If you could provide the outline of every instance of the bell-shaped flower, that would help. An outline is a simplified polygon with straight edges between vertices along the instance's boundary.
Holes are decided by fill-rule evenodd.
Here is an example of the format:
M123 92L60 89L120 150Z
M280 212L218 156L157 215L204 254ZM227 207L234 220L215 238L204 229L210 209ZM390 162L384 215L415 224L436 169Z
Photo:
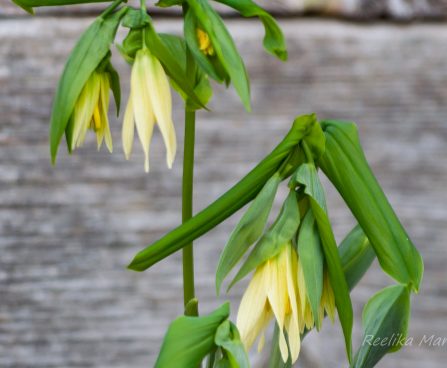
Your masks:
M242 299L237 316L237 325L246 349L250 348L256 339L261 334L257 350L262 350L264 342L264 331L270 320L275 317L279 330L279 345L282 358L285 363L289 357L289 351L285 335L287 333L290 350L290 357L293 364L297 360L300 349L300 327L297 288L297 255L290 241L282 247L279 254L258 266L250 283Z
M71 145L73 149L80 147L85 141L87 130L92 130L96 133L98 150L99 150L104 139L109 152L112 152L112 138L109 125L108 116L110 81L109 73L94 71L91 75L84 86L76 102L72 117L72 124Z
M137 131L145 156L145 171L149 172L149 149L155 123L157 123L161 132L167 151L167 166L171 169L176 153L176 137L174 125L172 119L172 100L168 78L162 66L157 58L151 54L145 46L137 52L131 74L131 91L125 112L122 133L123 147L126 158L129 159L132 149L134 137L134 126L136 126Z

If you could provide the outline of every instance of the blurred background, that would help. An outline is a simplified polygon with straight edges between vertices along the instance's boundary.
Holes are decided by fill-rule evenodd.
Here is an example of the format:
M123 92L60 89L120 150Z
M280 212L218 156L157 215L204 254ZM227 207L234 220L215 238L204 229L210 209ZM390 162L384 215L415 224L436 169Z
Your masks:
M121 150L121 119L112 118L115 153L96 152L93 136L70 158L62 146L56 168L49 165L48 128L53 94L66 58L75 42L103 4L59 9L41 9L32 18L6 0L0 0L0 368L51 367L140 368L153 366L168 323L182 312L181 259L179 253L141 274L126 270L126 265L138 251L180 223L182 129L182 102L176 96L174 116L180 145L179 154L171 172L165 166L165 150L158 132L152 143L151 174L144 174L142 150L137 145L131 161L126 163ZM415 338L413 345L386 357L377 367L446 367L447 347L419 343L424 336L447 337L447 160L447 26L447 0L265 0L261 3L277 15L287 38L290 60L285 64L264 53L262 46L263 29L258 21L244 20L221 8L251 75L253 112L246 114L234 92L217 85L210 112L198 113L195 191L195 210L200 210L233 185L281 140L296 115L316 112L320 119L335 118L357 121L366 155L386 194L424 258L426 271L420 294L414 297L409 335ZM196 281L201 313L207 313L225 300L232 300L233 319L247 280L219 299L214 295L214 274L219 254L239 216L239 212L196 243ZM298 367L347 367L340 327L326 322L321 333L306 336ZM375 264L352 294L355 313L354 348L361 343L361 311L368 298L391 281ZM333 187L325 180L332 223L339 241L355 223ZM175 13L150 8L159 31L181 33L181 22ZM113 60L122 77L123 101L127 99L129 88L129 66L114 52ZM253 354L254 367L264 367L265 355ZM126 34L121 29L118 41Z

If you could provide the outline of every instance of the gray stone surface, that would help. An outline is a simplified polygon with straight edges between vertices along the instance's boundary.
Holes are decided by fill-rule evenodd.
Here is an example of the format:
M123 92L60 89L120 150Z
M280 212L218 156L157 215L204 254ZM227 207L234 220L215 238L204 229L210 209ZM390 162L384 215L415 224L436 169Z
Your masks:
M56 168L50 167L48 151L48 122L53 92L65 59L79 34L91 20L75 18L0 19L0 367L10 368L91 367L152 367L164 332L170 320L182 312L181 262L178 254L142 274L126 271L125 266L136 252L179 223L181 166L180 154L172 171L166 170L160 134L155 135L152 147L152 173L144 175L141 149L137 146L130 162L125 161L121 152L119 120L112 119L115 153L96 152L93 137L70 158L62 148ZM446 29L444 25L358 25L327 21L294 19L282 22L289 43L290 61L284 64L265 54L261 47L262 32L258 23L230 21L230 27L245 58L252 78L253 114L245 113L234 92L217 86L211 113L199 113L197 129L196 209L201 209L233 184L277 143L288 129L295 115L315 111L322 118L344 118L358 122L363 144L370 162L392 203L424 257L426 272L420 295L414 297L410 334L415 338L414 345L386 358L378 367L445 367L447 348L417 344L424 335L447 336L446 278L447 196L447 145L447 96ZM234 216L197 243L197 290L202 312L207 312L219 304L214 295L214 272L218 256L238 216ZM339 328L326 323L322 332L305 338L300 367L346 367ZM360 316L363 305L372 294L391 281L375 265L352 295L356 315L355 344L359 345L361 332ZM327 185L331 218L339 240L353 224L352 218L333 189ZM129 69L115 54L115 64L122 74L124 97L128 94ZM179 31L182 26L175 20L159 20L159 30ZM174 115L180 141L182 137L181 104L176 98ZM230 292L234 317L244 284ZM254 355L255 367L262 367L262 356Z

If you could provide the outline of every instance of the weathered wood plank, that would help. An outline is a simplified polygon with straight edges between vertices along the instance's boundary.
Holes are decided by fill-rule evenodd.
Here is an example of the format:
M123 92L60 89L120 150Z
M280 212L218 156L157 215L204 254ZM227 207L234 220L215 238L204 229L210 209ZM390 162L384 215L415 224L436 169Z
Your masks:
M69 157L62 151L56 169L49 166L48 124L52 95L65 59L81 30L87 27L91 19L32 18L0 21L0 268L0 366L5 368L42 367L148 367L153 363L164 332L170 320L182 312L182 299L179 255L175 256L140 275L126 270L125 265L139 249L179 223L181 162L179 156L172 171L165 169L164 148L158 133L152 146L152 173L144 175L142 151L137 147L130 163L124 160L120 145L120 121L112 120L116 153L97 152L91 136L85 147ZM446 28L442 25L421 25L409 26L379 25L369 26L310 20L283 21L290 48L290 62L283 64L264 54L261 48L262 30L257 22L230 22L230 27L245 58L252 78L253 114L245 113L234 92L217 87L211 113L200 113L197 132L196 209L202 208L234 183L281 139L295 115L315 111L323 118L343 118L357 121L368 157L391 201L425 258L426 273L420 295L415 298L410 332L418 342L424 334L446 335L447 255L445 251L447 204L445 185L447 181L447 124L447 69L445 59ZM203 313L216 306L213 276L218 256L236 219L231 219L197 243L197 287ZM304 344L301 367L344 367L343 343L338 329L326 324L322 334L311 334ZM380 367L445 367L446 348L416 345L389 357ZM359 343L361 307L371 294L390 281L376 266L353 295L356 314L355 342ZM331 187L327 185L330 211L338 240L351 228L352 219ZM123 74L124 97L128 92L129 68L115 56L116 65ZM176 21L161 20L156 23L163 31L180 31L181 25ZM241 284L230 294L234 315L243 289ZM181 105L176 100L175 121L181 139Z
M350 18L359 20L389 18L399 20L430 19L445 19L447 16L447 0L259 0L258 3L276 15L283 15L287 16L294 15L304 15L308 14ZM56 14L70 15L77 14L90 14L99 12L106 6L103 4L92 4L88 5L83 5L53 8L47 7L37 9L36 13L41 15ZM24 15L24 12L18 8L9 0L0 0L0 16L17 15ZM149 9L150 13L178 15L179 11L177 8L163 9L153 6L153 2L148 2ZM216 6L223 14L230 15L234 14L231 10L223 6ZM127 3L137 5L140 1L132 0Z

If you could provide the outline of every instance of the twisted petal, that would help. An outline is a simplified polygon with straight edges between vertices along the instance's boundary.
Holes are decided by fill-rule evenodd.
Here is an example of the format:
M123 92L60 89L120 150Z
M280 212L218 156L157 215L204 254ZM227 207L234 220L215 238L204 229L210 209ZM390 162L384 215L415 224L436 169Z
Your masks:
M250 349L260 332L264 330L271 317L271 313L267 307L267 288L268 276L265 271L265 267L263 266L257 269L247 289L244 294L239 307L237 318L237 326L241 335L241 339L248 351Z
M99 106L101 122L99 131L97 133L97 137L98 151L104 138L107 148L111 154L113 150L112 136L111 135L108 117L108 112L110 97L110 83L109 78L107 74L103 73L101 76Z
M168 78L160 62L153 55L148 55L148 60L147 64L149 69L149 77L147 81L150 85L151 101L156 120L159 126L167 151L167 166L171 169L176 153L176 137L174 125L172 119L172 100Z
M286 329L288 333L289 345L292 364L295 363L298 358L301 344L300 337L300 333L299 318L297 300L297 295L296 291L297 287L296 283L297 267L297 256L291 245L287 245L286 248L287 263L286 267L287 277L287 286L290 308L290 313L286 322Z
M95 71L87 81L80 94L74 108L74 119L73 123L74 125L72 139L72 148L80 147L84 141L86 133L92 120L95 108L98 102L100 90L100 84L98 75Z
M149 172L149 150L155 121L152 106L148 82L150 78L149 71L151 67L148 50L140 50L137 53L131 75L131 83L132 103L137 131L141 143L145 154L145 171Z
M269 270L268 274L270 278L268 291L267 292L269 302L276 319L279 329L279 345L282 357L285 362L288 358L288 350L286 341L283 330L285 321L286 311L288 299L287 290L287 284L286 265L287 259L285 247L276 258L267 261L266 264Z

